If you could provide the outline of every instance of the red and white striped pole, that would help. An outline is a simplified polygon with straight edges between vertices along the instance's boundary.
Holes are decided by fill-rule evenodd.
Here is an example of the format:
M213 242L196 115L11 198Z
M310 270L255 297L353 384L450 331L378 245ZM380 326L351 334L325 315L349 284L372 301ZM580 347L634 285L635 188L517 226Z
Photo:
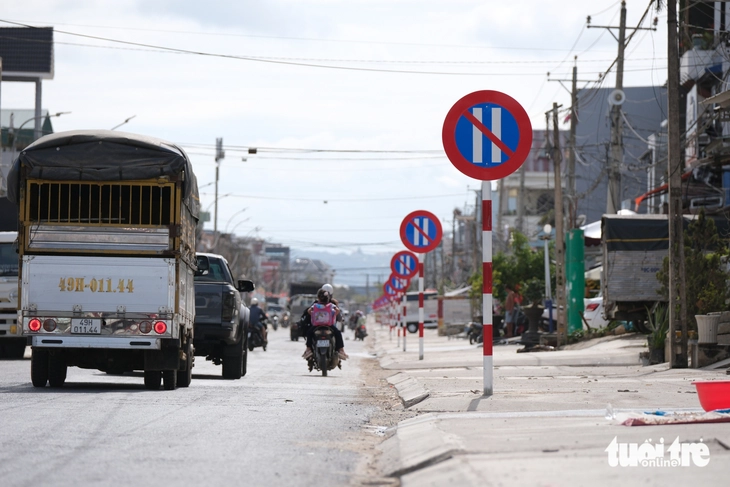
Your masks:
M403 318L402 322L403 342L403 350L405 353L406 349L407 323L407 296L405 292L402 298L402 307L403 311L402 314Z
M400 348L402 323L402 316L400 310L398 306L398 302L396 300L395 304L398 311L397 318L396 327L397 325L397 335L398 339L397 343L397 347Z
M491 396L493 392L493 348L492 273L492 194L490 181L482 181L482 219L483 289L482 321L483 329L483 360L484 396Z
M423 254L419 255L418 272L419 308L419 360L424 360L424 271Z

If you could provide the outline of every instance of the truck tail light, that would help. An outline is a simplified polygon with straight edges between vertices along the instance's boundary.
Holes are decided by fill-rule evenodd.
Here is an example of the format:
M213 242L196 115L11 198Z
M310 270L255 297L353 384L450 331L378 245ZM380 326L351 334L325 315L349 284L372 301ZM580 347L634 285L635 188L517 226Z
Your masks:
M43 325L43 329L47 332L52 332L56 329L57 325L55 320L49 318L49 319L44 320Z
M167 330L167 325L165 322L161 321L157 321L154 325L154 331L158 334L164 334Z
M234 311L236 303L236 300L234 292L228 292L223 294L222 301L221 320L225 323L233 321Z
M41 328L41 324L42 326L40 319L36 318L34 318L29 321L28 326L30 330L30 331L35 332L39 331Z
M139 331L144 334L147 334L151 332L153 327L151 322L147 321L142 321L139 325Z

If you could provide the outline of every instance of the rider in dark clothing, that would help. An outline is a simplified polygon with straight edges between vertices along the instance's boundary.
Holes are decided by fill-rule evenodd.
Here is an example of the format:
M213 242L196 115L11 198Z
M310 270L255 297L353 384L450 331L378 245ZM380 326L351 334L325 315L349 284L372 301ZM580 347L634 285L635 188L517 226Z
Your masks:
M269 319L268 318L267 314L258 306L258 302L257 298L252 298L249 315L249 322L251 326L255 328L260 332L264 342L267 342L267 328L265 320Z

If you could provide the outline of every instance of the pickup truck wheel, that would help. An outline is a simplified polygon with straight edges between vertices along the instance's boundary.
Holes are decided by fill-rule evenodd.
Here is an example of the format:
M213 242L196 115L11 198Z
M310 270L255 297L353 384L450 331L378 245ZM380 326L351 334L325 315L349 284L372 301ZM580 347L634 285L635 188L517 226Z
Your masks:
M415 323L411 323L407 325L407 330L411 333L417 333L419 329L419 325Z
M177 383L178 387L189 387L192 379L192 371L194 358L193 357L193 350L192 346L189 342L186 349L187 360L186 361L186 370L177 371Z
M31 359L31 379L34 387L42 388L45 387L48 380L48 352L45 350L33 349Z
M162 376L160 371L152 371L144 370L144 384L147 389L152 390L159 390L161 383Z
M162 373L163 386L164 390L175 390L177 386L177 376L178 370L163 370Z
M48 379L50 387L59 388L63 386L67 376L67 365L63 357L56 354L50 353L48 357Z
M247 362L248 352L247 347L245 342L243 348L242 367L242 371L241 376L245 376L247 372Z
M224 379L236 380L241 378L243 370L243 365L244 353L243 348L246 344L242 337L241 342L228 346L224 352L222 364L222 375Z

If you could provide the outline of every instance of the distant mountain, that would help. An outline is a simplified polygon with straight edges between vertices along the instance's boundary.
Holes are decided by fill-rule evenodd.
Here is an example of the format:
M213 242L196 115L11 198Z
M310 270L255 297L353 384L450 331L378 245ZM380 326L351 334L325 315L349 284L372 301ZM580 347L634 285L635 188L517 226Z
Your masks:
M302 258L318 259L327 264L336 271L333 285L345 285L353 287L364 287L369 277L369 283L372 287L376 282L382 282L391 274L390 263L393 253L385 253L368 254L360 252L340 253L321 251L300 250L292 247L291 254L291 259Z

